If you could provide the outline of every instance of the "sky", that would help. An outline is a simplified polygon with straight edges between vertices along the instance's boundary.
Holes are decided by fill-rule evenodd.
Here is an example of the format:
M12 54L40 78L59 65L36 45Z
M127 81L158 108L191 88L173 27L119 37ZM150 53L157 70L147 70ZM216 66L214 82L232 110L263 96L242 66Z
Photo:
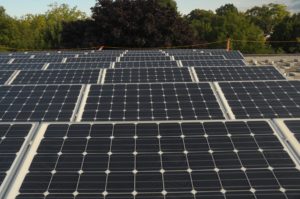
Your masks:
M6 10L9 15L19 17L25 14L31 13L32 14L36 14L45 12L48 8L47 5L56 2L60 4L62 3L66 3L72 6L77 6L81 10L89 14L90 14L90 8L95 5L96 0L58 0L54 1L48 0L0 0L0 5L5 7ZM217 8L227 3L232 3L237 6L241 10L245 10L249 8L254 6L259 5L270 3L279 3L284 4L288 6L290 10L295 11L300 11L300 0L176 0L178 7L179 11L184 14L188 13L192 10L196 8L215 10Z

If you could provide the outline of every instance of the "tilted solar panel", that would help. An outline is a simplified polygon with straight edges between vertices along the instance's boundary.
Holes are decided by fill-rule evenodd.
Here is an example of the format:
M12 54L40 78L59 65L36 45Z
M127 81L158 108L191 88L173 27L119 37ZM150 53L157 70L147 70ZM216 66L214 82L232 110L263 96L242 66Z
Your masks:
M216 122L179 123L99 124L95 123L53 124L45 125L38 138L31 150L31 155L28 159L29 165L26 166L16 180L22 184L16 183L7 197L21 199L33 199L48 198L55 199L70 198L74 199L123 198L137 198L141 199L158 198L164 199L221 198L225 199L244 198L282 198L293 199L299 197L300 181L300 172L296 167L295 163L278 137L268 123L264 121L234 121L228 122L214 121Z
M2 64L3 63L4 64L9 62L10 60L11 59L3 58L5 59L0 59L0 63Z
M170 61L171 59L170 57L163 55L161 56L143 56L145 57L141 56L129 56L121 57L120 60L121 62L125 61L123 62L137 61L141 62L146 61Z
M88 63L82 62L84 63L50 63L48 67L47 66L47 70L52 70L69 69L85 69L83 70L90 69L95 69L108 68L112 65L111 64L110 62L92 63Z
M263 66L259 67L255 66L251 67L250 66L248 67L196 67L194 68L198 77L199 81L239 81L260 80L285 80L285 79L281 73L272 66Z
M84 63L100 62L112 62L116 61L116 57L97 57L89 58L91 57L86 58L80 57L82 58L68 58L66 62L69 63L73 63L71 62L78 63L82 63L86 62Z
M19 58L15 58L13 62L11 63L61 63L63 59L64 58L50 58L44 57L46 58L36 59L38 58L27 59Z
M21 63L15 64L17 63L14 63L10 64L0 64L0 70L38 70L42 69L45 64L43 63Z
M212 90L209 83L166 83L164 84L121 84L111 85L107 84L103 85L92 85L89 92L82 117L82 121L134 121L157 120L186 120L209 119L220 119L225 118Z
M200 55L177 55L173 57L176 59L174 60L183 60L187 61L192 60L223 60L225 59L224 56L216 56Z
M237 119L253 118L283 118L300 117L300 81L260 81L255 82L239 82L219 83L220 87L221 88L230 107L233 113Z
M178 66L176 61L149 61L147 62L116 62L115 64L115 68L145 68L162 67L178 67Z
M212 60L200 61L194 60L196 61L181 61L183 66L192 66L196 67L207 66L245 66L245 63L241 60Z
M105 83L141 83L162 82L192 82L192 81L188 68L141 68L137 69L106 69Z
M98 69L94 69L96 70L47 70L41 71L43 70L35 71L21 71L14 80L11 84L89 84L93 83L95 84L98 82L100 70Z
M42 86L36 85L38 86L0 86L0 121L66 121L70 121L74 113L74 111L81 89L82 85L48 85Z

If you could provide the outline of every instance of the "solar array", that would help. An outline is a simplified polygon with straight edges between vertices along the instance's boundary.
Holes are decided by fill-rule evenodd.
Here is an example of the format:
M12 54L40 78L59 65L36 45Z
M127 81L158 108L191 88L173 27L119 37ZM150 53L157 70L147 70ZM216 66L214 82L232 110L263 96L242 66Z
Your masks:
M274 66L247 66L240 51L232 51L205 49L169 49L165 50L124 50L25 52L0 53L0 198L7 199L197 199L205 198L210 199L258 199L273 198L295 199L300 197L300 81L288 81Z

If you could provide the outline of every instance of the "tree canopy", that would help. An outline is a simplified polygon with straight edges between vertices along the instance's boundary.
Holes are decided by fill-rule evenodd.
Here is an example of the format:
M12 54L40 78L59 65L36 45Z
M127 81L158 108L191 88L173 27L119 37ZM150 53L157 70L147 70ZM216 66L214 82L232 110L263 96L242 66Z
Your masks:
M52 4L44 14L33 15L29 14L19 18L15 18L8 15L3 7L0 7L0 46L15 49L30 49L34 50L68 48L81 48L102 46L127 47L160 47L183 46L200 43L210 43L200 48L225 48L227 36L233 40L232 48L248 53L281 52L300 52L299 43L274 43L270 45L265 41L276 40L287 40L294 41L299 40L300 35L299 22L299 14L292 15L284 4L271 4L253 7L245 12L241 12L232 4L226 4L213 11L197 8L186 15L179 14L175 0L97 0L95 6L91 8L92 15L88 16L75 7L71 7L66 4Z

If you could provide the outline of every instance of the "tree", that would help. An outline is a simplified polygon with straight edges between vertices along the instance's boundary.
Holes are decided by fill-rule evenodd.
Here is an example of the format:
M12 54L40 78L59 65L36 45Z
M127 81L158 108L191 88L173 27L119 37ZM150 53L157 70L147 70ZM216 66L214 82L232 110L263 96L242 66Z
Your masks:
M276 41L297 41L299 42L291 43L272 43L273 48L274 48L278 51L281 49L288 53L299 53L300 51L300 14L294 14L293 16L289 17L287 17L279 23L279 24L275 26L273 34L272 34L270 39Z
M215 14L211 11L202 10L198 9L196 9L192 11L186 17L194 31L194 33L198 39L198 40L202 41L206 41L211 40L210 37L213 29L212 25L212 21L215 17Z
M290 13L287 9L286 5L279 4L275 4L271 3L272 4L264 5L261 7L256 6L251 9L247 10L246 15L250 20L252 22L258 26L264 31L265 35L270 35L273 31L274 27L279 23L286 17L290 15Z
M238 13L238 9L232 4L227 4L223 6L222 6L216 10L216 14L220 16L224 16L230 14L230 13L232 14L236 14Z
M45 32L45 40L47 40L50 46L48 47L53 48L60 48L61 44L61 33L63 30L63 23L66 22L70 22L78 20L83 20L87 18L86 14L85 13L78 10L76 6L72 8L70 7L66 4L59 5L55 3L50 5L50 9L47 11L45 15L46 21L47 26Z
M98 0L97 4L92 10L93 14L92 17L95 22L96 27L95 30L98 45L102 44L114 46L135 47L150 47L167 46L191 44L193 41L193 34L187 22L182 18L174 7L170 6L165 6L169 4L161 4L166 1L156 0Z
M6 13L5 9L1 6L0 7L0 45L6 46L10 46L11 42L13 39L13 26L14 20L6 14Z
M233 48L249 53L256 52L261 52L266 50L264 42L265 42L264 34L260 28L256 26L247 19L243 13L239 13L237 8L230 4L228 4L221 7L216 10L216 14L210 11L200 10L193 10L187 17L197 36L198 40L205 42L218 42L218 44L212 45L208 47L217 48L225 48L225 42L228 36L235 40L241 40L233 42ZM249 43L246 41L261 41L258 43Z

